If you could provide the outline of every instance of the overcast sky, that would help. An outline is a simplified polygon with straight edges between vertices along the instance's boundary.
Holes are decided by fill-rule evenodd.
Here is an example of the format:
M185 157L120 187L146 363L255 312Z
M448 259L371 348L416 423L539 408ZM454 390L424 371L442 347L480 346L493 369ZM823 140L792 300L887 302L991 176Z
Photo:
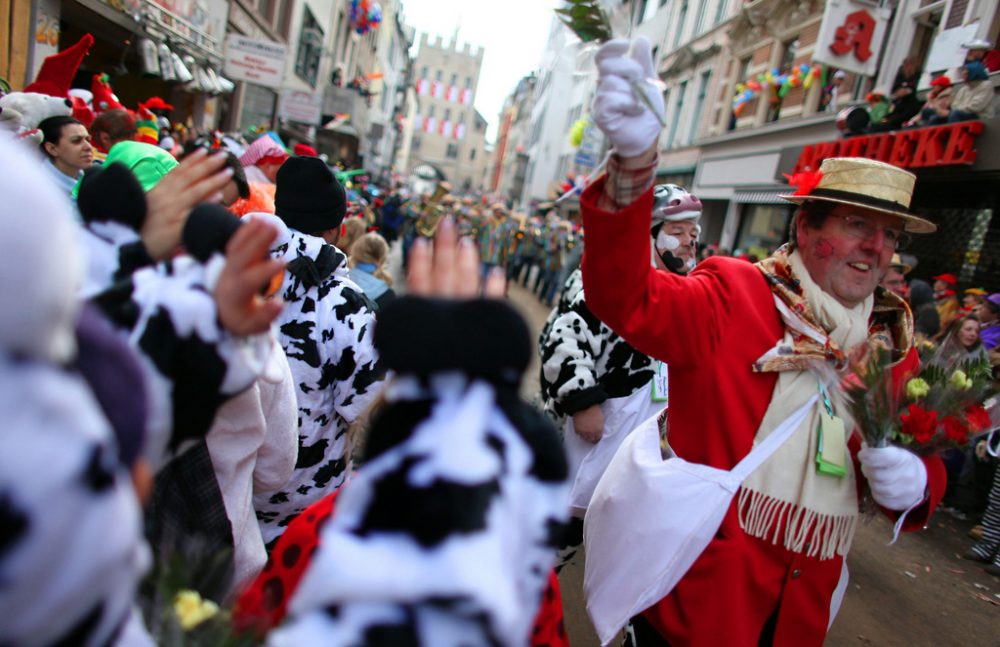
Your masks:
M404 21L417 30L416 43L419 44L419 33L427 33L432 38L439 35L449 43L456 26L459 26L458 41L484 47L484 59L474 106L488 123L487 138L491 142L495 140L499 112L505 98L514 88L519 79L539 66L554 10L560 4L559 0L402 0Z

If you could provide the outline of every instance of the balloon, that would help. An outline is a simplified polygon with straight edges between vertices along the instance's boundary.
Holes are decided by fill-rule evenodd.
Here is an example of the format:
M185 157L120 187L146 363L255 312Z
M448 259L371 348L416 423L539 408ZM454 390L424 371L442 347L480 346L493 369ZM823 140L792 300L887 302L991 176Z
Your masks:
M741 83L737 83L736 88L736 93L738 94L742 94L745 90L747 86L745 84Z
M570 132L570 143L573 148L578 148L582 143L587 123L587 119L578 119L572 126Z
M815 79L815 75L809 74L803 79L802 86L805 90L809 90L812 86Z

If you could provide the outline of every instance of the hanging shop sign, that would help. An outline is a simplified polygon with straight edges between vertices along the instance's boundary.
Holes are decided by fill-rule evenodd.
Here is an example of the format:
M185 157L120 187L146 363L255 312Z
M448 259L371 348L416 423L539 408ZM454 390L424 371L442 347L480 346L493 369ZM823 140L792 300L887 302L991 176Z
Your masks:
M286 44L247 37L237 34L230 34L226 41L226 46L224 70L227 77L238 80L246 81L273 88L280 88L284 75L284 63L287 51Z
M817 170L824 159L835 157L859 157L872 159L888 163L904 169L913 169L973 164L977 160L976 140L985 128L981 121L968 121L941 126L899 131L889 133L855 137L805 146L799 155L792 173Z
M285 88L280 94L279 113L280 118L305 124L319 125L322 119L322 96L315 93Z
M830 65L843 70L866 76L876 75L880 50L891 11L887 8L880 8L866 2L847 0L829 0L826 5L817 44L813 56L813 61Z

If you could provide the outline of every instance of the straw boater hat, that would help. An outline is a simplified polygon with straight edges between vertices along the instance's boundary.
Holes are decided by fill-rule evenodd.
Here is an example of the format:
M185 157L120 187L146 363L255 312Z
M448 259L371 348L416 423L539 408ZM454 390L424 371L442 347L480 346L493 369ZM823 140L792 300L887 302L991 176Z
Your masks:
M790 183L799 187L794 193L779 196L789 201L798 204L814 200L853 205L868 210L890 214L903 219L905 231L915 233L933 233L937 228L935 224L909 212L915 178L913 174L889 164L864 158L830 158L823 161L819 171L800 173L790 177Z

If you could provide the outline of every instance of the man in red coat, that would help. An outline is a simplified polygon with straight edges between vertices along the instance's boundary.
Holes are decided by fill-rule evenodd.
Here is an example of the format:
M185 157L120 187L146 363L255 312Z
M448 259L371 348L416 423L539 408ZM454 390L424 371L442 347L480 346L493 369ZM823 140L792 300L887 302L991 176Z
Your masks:
M592 312L640 351L671 365L670 445L678 457L727 470L817 392L829 394L829 406L817 404L794 434L743 483L716 536L672 592L632 621L638 645L821 645L837 604L834 596L857 523L861 488L866 481L875 502L894 518L906 513L904 529L923 527L944 491L945 477L939 458L924 459L897 447L862 449L840 387L851 350L864 344L891 350L897 384L918 368L910 310L898 296L876 288L907 234L933 232L936 226L908 212L915 176L887 164L861 159L827 159L820 172L797 176L798 191L787 199L798 204L789 245L757 265L720 257L709 258L686 277L653 270L648 264L648 234L660 123L632 89L647 85L649 102L662 113L662 96L644 79L655 78L647 40L611 41L597 55L599 81L592 114L615 148L606 176L583 192L581 203L588 242L581 269Z

